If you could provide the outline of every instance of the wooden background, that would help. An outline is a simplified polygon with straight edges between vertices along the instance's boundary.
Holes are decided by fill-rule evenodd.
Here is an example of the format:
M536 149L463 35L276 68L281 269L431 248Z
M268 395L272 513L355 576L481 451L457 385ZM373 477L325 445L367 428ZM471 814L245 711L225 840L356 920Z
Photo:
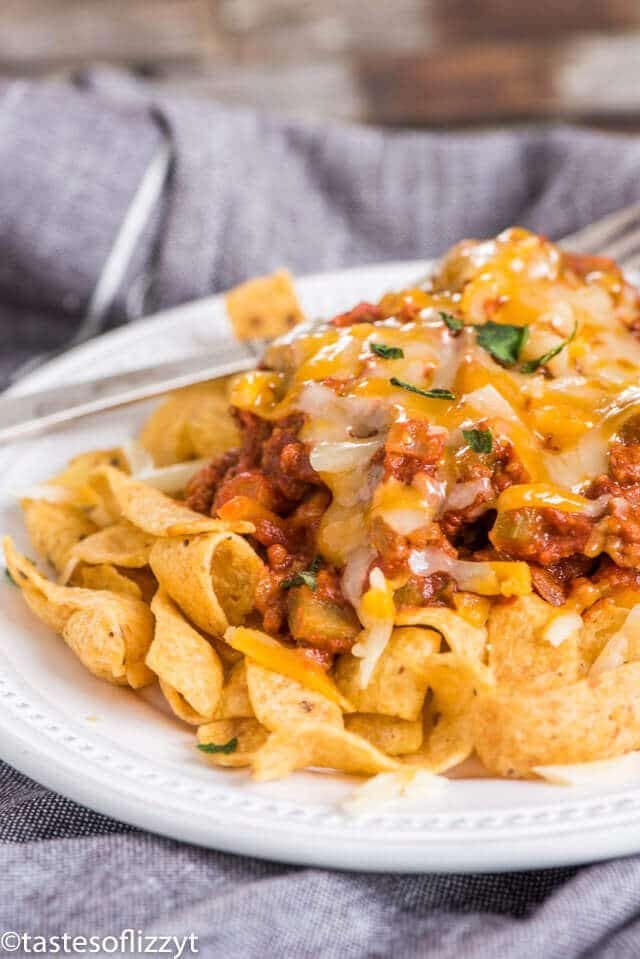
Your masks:
M0 73L7 75L62 75L97 62L123 66L184 90L230 103L256 105L300 115L421 126L494 124L529 119L563 118L618 128L640 128L640 0L0 0Z

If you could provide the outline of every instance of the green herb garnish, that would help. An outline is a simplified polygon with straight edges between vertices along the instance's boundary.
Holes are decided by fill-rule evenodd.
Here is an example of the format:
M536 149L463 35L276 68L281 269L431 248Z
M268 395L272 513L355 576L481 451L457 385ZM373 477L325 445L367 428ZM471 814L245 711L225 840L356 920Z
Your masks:
M478 344L488 352L497 361L507 366L514 365L517 361L521 351L527 340L529 332L528 326L517 326L490 321L483 325L476 326Z
M371 342L370 347L371 351L378 356L384 359L399 359L404 358L404 353L402 349L398 347L389 346L385 344Z
M463 435L465 441L472 450L477 453L487 454L492 452L493 445L492 434L490 430L485 430L471 429L462 431Z
M238 746L238 738L234 737L224 744L206 743L198 744L197 748L204 753L211 754L218 754L220 753L229 755L235 752Z
M322 564L322 560L320 556L316 556L308 570L302 571L296 574L292 577L283 581L281 585L283 589L288 589L293 587L306 585L314 592L317 587L317 574Z
M13 578L8 568L5 568L5 577L8 582L13 586L17 586L17 584Z
M414 385L401 380L396 377L392 377L389 382L395 386L428 398L454 400L455 396L452 392L446 389L436 388L425 390Z
M463 321L449 313L443 311L439 311L440 317L445 324L449 329L451 331L455 333L460 332L464 327Z
M540 367L545 365L562 351L567 346L572 342L576 335L577 329L577 321L569 337L543 355L535 359L524 362L521 367L521 373L530 374L536 372Z

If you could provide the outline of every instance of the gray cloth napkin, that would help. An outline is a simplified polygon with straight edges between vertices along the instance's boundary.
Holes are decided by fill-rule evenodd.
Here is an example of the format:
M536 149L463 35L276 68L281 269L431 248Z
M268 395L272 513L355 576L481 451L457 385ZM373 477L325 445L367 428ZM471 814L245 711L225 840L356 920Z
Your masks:
M71 341L285 264L297 272L437 254L462 236L485 236L516 222L556 237L624 204L640 201L640 140L562 128L529 129L468 135L393 132L292 122L170 95L110 73L98 73L72 85L0 84L0 383L30 361ZM0 928L40 934L114 934L130 926L151 934L197 934L201 954L235 959L389 957L637 957L640 953L640 857L587 867L490 876L377 875L294 868L205 851L137 832L55 795L4 765L0 765Z

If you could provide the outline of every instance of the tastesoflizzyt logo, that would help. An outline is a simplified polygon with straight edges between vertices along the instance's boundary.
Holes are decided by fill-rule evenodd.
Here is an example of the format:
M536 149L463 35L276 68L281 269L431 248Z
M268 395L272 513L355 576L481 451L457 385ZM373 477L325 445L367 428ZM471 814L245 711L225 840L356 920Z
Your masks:
M86 954L101 955L159 955L179 959L186 955L194 955L198 953L198 936L193 933L183 936L174 936L148 935L140 930L126 929L116 934L102 936L92 935L86 936L63 933L59 935L45 936L22 931L10 930L0 933L0 952L27 955L82 955Z

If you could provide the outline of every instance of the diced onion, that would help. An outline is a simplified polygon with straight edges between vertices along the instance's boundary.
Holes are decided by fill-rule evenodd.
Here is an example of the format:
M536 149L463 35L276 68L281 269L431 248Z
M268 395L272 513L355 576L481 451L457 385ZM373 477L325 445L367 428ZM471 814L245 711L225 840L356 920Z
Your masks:
M147 471L153 470L154 466L154 462L152 457L148 451L142 446L140 442L134 439L131 439L124 442L121 446L121 450L127 461L131 475L138 478L138 474Z
M51 503L57 503L74 502L77 498L73 490L53 484L36 484L23 491L15 493L16 498L28 500L45 500Z
M595 784L601 784L605 786L619 785L632 782L640 782L640 752L635 751L614 758L574 764L560 765L543 765L533 767L533 772L550 782L558 785L577 786L585 786Z
M428 576L438 572L445 572L450 574L461 590L486 595L523 595L531 592L530 572L526 562L479 562L458 560L433 547L429 547L422 550L414 550L410 553L408 563L410 569L416 576Z
M590 678L623 665L626 661L630 636L640 630L640 604L636 604L630 611L621 627L609 640L592 665L589 674Z
M369 546L359 546L350 556L343 571L341 579L341 586L344 597L356 608L363 593L367 572L376 555L375 550Z
M310 452L309 460L313 469L320 473L341 473L364 468L384 442L382 438L376 437L371 439L355 440L340 442L321 442L316 444Z
M453 486L448 494L445 504L445 509L450 510L461 510L474 503L477 498L492 491L491 480L487 477L462 483L458 483Z
M192 477L209 461L205 458L174 464L169 466L144 470L136 474L136 479L161 491L168 494L173 494L184 490Z

